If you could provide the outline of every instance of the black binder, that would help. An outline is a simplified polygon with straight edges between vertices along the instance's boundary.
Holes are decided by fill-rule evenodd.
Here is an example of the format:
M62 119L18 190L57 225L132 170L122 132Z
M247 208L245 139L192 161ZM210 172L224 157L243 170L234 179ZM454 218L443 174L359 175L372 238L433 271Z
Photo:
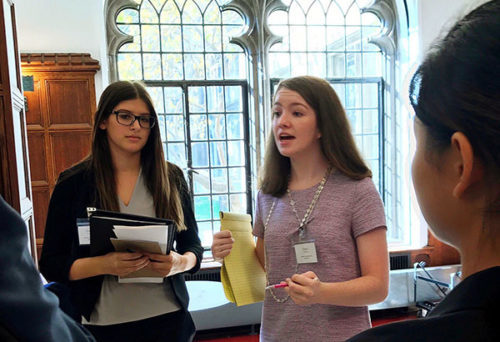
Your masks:
M97 256L106 254L115 250L109 238L117 238L113 231L113 226L117 225L130 226L161 225L167 225L168 233L168 239L167 243L166 254L169 254L173 246L175 231L175 223L171 220L167 219L128 214L103 210L96 210L88 207L90 231L90 256Z

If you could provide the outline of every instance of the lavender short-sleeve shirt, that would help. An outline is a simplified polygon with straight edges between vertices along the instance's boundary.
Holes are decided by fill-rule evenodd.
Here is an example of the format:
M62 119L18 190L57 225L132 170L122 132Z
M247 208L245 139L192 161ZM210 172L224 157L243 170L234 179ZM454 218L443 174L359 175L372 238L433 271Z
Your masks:
M350 280L361 276L359 261L355 238L373 229L386 226L383 204L371 178L360 180L353 180L338 172L332 172L311 215L306 231L308 237L314 239L318 259L318 263L297 265L292 241L297 237L299 224L297 218L293 212L287 195L277 198L259 192L257 199L253 233L257 237L264 238L267 258L268 276L270 283L278 283L296 273L314 271L322 282L338 282ZM371 326L367 307L349 307L319 304L304 306L297 305L290 299L283 303L278 303L266 290L261 327L261 341L343 341ZM308 189L291 192L299 218L302 219L317 189L317 185ZM276 288L273 293L279 298L286 298L286 291ZM265 231L264 226L274 200L276 203Z

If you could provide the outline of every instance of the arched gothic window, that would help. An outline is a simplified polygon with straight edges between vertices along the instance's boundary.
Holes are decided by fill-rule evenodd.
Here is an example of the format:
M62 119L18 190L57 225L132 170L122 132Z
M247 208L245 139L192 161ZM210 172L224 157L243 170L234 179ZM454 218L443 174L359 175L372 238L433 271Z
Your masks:
M272 91L280 79L296 75L308 74L326 78L338 93L345 107L358 145L373 172L375 181L385 202L389 231L389 242L402 243L409 239L408 228L403 225L402 214L406 200L401 190L401 132L398 133L398 95L394 86L396 77L396 12L392 0L107 0L106 6L108 49L111 80L126 79L143 79L154 99L159 117L166 158L184 168L193 193L195 213L204 247L210 246L212 233L219 228L218 210L228 210L252 213L252 205L256 190L256 173L263 157L264 141L270 127L270 112Z

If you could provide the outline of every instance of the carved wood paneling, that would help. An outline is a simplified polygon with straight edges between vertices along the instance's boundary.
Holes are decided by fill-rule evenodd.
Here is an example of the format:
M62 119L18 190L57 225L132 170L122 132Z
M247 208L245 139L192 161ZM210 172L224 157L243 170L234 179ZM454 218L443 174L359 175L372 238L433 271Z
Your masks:
M89 153L91 142L91 131L87 131L76 131L58 132L50 133L50 143L52 154L53 171L52 178L54 180L53 185L60 172L61 172L82 159Z
M45 141L45 136L43 132L37 131L28 132L28 139L29 149L30 163L33 165L37 165L37 167L31 167L31 175L32 185L41 183L44 185L48 185L47 178L47 174L48 176L46 165L47 159L45 149L46 146Z
M94 77L99 67L98 61L91 58L89 54L51 54L38 53L21 55L23 75L33 77L33 91L25 91L26 100L28 108L27 117L32 179L31 185L33 190L37 249L41 251L48 205L50 197L60 172L82 159L89 152L93 117L96 107L96 101Z
M58 79L54 80L50 79L45 81L47 104L47 112L49 121L49 125L62 124L73 124L82 123L87 124L90 128L91 119L90 96L90 87L88 79Z

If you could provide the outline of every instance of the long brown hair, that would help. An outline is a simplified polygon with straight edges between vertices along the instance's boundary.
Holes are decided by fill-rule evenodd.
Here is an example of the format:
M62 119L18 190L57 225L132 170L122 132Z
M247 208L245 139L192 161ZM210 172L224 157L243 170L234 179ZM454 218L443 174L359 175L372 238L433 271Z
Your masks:
M85 161L95 177L96 187L96 196L102 209L118 211L119 207L117 196L115 177L106 130L99 129L99 125L110 116L112 111L120 102L133 99L141 99L147 106L151 115L159 122L150 96L142 83L135 81L119 81L109 85L101 95L94 120L91 151ZM141 164L143 177L149 191L153 198L157 217L172 219L176 224L178 230L186 230L179 190L180 185L178 168L172 164L165 162L158 123L152 127L147 141L141 152Z
M371 172L363 160L354 141L346 114L336 93L328 82L320 78L309 76L301 76L282 80L277 87L276 94L280 89L285 88L296 92L309 104L316 114L317 124L321 134L320 144L323 155L332 166L347 176L353 179L362 179L366 177L371 177ZM265 158L260 180L261 192L279 197L285 193L288 185L288 178L291 166L289 158L280 154L276 145L271 130L267 143Z

